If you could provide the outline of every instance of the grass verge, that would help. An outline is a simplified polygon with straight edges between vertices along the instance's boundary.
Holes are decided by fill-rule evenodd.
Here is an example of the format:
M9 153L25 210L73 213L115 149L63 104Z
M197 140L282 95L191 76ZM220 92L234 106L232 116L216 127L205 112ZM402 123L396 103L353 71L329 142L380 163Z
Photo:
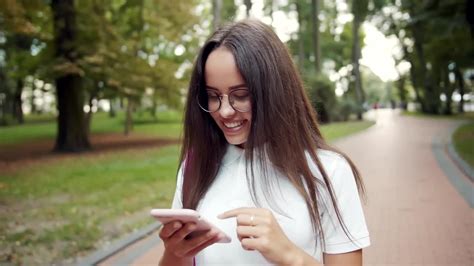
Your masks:
M0 127L0 145L13 145L19 143L48 139L54 139L56 134L57 127L56 122L54 117L45 117L44 115L37 117L34 115L25 117L26 123L21 125L16 125L4 127ZM139 113L134 115L134 132L141 133L164 138L177 138L181 130L181 113L176 111L159 112L156 119L147 114ZM118 113L116 117L109 117L109 113L94 113L91 124L91 133L120 133L124 131L124 113Z
M470 122L472 123L465 124L456 129L454 133L452 138L454 147L463 160L464 160L474 169L474 122Z
M352 121L350 122L338 122L325 125L321 127L321 132L327 141L334 141L338 139L355 133L363 130L373 125L375 123L372 121Z
M427 114L419 112L413 112L405 111L401 113L404 114L402 115L417 117L429 118L438 119L459 119L470 120L474 120L474 112L466 112L461 114L445 115L441 115Z

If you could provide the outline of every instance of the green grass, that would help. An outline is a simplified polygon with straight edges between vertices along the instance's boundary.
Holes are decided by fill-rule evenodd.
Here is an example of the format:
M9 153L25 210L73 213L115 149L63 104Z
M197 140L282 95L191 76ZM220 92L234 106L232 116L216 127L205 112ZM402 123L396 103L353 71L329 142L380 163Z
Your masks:
M111 241L151 222L148 212L150 208L169 206L174 191L179 149L177 145L155 149L143 149L113 153L85 155L74 155L46 164L27 164L22 169L8 173L0 173L0 202L2 209L0 213L0 264L39 264L63 263L66 259L82 255L103 246L105 242ZM150 135L175 138L179 135L182 128L176 114L172 114L167 118L160 119L158 123L145 116L136 117L135 131ZM43 138L53 138L55 131L49 131L53 126L47 122L40 122L16 127L11 133L1 132L2 138L14 132L23 136L14 138L18 143ZM324 136L331 141L367 128L374 122L358 122L336 123L321 127ZM96 116L94 132L122 132L120 118L110 119L105 114ZM25 132L32 128L36 129L32 132Z
M57 164L44 165L23 169L12 174L0 175L0 201L5 208L0 214L0 250L12 257L19 259L14 263L27 264L36 262L33 258L41 260L42 254L35 251L51 248L62 250L56 257L44 257L40 264L64 259L98 247L96 244L124 234L140 227L152 221L147 214L148 210L154 207L164 207L170 204L174 192L175 182L175 175L178 163L179 147L175 145L158 149L149 149L98 156L77 157L63 160ZM125 221L138 214L131 223ZM5 262L3 256L0 256L0 264Z
M453 141L454 147L458 153L462 158L464 160L474 169L474 122L470 122L472 123L465 124L456 129L453 135Z
M363 130L373 125L375 123L371 121L354 121L350 122L341 122L333 123L326 125L321 126L321 132L324 137L329 141L333 141L337 139L345 136L350 135Z
M25 117L26 123L22 125L17 125L5 127L0 127L0 145L10 145L25 142L55 138L57 128L55 118L52 116L38 115L40 116L33 115ZM155 121L148 113L139 113L134 115L134 132L146 134L166 138L177 138L181 130L181 112L169 111L156 114L159 119ZM115 118L110 118L108 113L97 113L93 115L91 126L91 131L93 134L98 133L120 133L124 131L124 113L119 113Z
M419 112L413 112L406 111L402 112L403 115L417 117L429 118L438 119L457 119L474 120L474 112L466 112L461 114L445 115L439 115L427 114Z

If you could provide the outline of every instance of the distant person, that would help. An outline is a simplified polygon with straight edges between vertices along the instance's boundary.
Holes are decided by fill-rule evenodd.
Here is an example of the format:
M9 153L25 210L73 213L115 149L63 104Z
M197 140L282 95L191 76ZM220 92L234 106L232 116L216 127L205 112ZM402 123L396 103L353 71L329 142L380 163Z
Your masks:
M373 109L376 110L379 108L379 103L378 102L374 102L373 105Z
M219 28L204 45L199 54L192 73L185 110L184 133L180 167L177 177L177 186L172 207L194 209L233 238L230 244L216 243L218 236L213 230L190 238L190 233L194 231L193 224L174 221L165 224L160 232L165 248L159 265L324 265L362 265L362 249L370 245L369 235L360 201L359 192L363 193L363 184L357 169L347 156L328 145L321 135L315 113L308 99L298 72L285 46L269 26L255 20L245 20Z

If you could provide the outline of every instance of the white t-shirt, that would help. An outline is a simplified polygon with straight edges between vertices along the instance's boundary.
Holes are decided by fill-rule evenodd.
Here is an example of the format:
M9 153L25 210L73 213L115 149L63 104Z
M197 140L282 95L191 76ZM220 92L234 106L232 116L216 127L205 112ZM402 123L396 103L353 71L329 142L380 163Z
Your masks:
M348 252L360 249L370 245L370 240L355 180L350 167L346 160L340 155L331 151L319 150L317 154L331 182L338 204L339 210L353 241L347 237L339 222L331 204L324 204L331 201L326 191L322 191L322 202L318 203L320 207L320 215L326 243L325 247L321 247L321 240L316 248L316 236L313 232L310 217L304 199L289 181L276 171L269 173L278 181L272 190L274 203L270 204L266 201L259 182L256 182L256 193L261 207L270 209L288 238L299 247L322 263L322 253L335 254ZM232 242L227 244L214 244L201 251L196 257L196 265L265 265L269 264L258 251L248 251L243 249L237 236L235 218L221 220L216 216L231 209L242 207L255 207L247 183L244 151L236 146L229 145L216 178L197 208L201 215L232 237ZM177 186L173 202L172 208L182 208L181 198L183 174L180 168L177 180ZM307 155L311 170L316 177L322 179L321 175L317 167ZM259 181L259 173L255 172L255 179ZM271 209L275 202L279 209Z

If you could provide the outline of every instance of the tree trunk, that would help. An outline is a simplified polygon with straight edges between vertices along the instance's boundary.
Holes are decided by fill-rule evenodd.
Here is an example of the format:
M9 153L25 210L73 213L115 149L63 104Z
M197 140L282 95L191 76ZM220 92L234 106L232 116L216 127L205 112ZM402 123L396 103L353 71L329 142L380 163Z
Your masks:
M446 115L451 115L452 113L452 96L453 92L452 85L449 79L449 71L448 66L446 63L442 68L443 85L443 89L446 96L445 108L444 113Z
M420 94L419 85L416 78L416 71L414 61L411 57L408 49L407 45L404 44L400 29L396 24L395 20L391 14L389 18L391 22L395 27L395 33L402 47L403 54L403 58L409 62L411 66L410 67L410 80L415 93L415 100L421 105L421 109L425 111L425 105L423 99ZM400 79L402 80L403 84L399 84L400 88L403 89L403 94L400 94L406 96L406 92L404 90L404 85L406 79L401 77L399 72ZM405 105L402 105L403 109L407 111L407 106L408 102L405 96Z
M23 87L24 83L22 78L17 79L17 86L14 94L13 101L13 108L12 112L15 119L19 124L23 124L24 122L24 116L22 108L22 100L21 96L23 91Z
M133 120L132 116L134 105L134 103L131 97L128 97L127 100L126 118L125 123L124 134L127 136L133 129Z
M116 111L117 99L113 98L112 98L110 99L109 100L110 106L109 113L109 117L111 117L112 118L116 116Z
M360 71L359 67L360 51L359 29L361 24L361 22L354 18L352 31L353 37L352 53L353 71L352 69L355 79L354 86L356 93L359 106L362 107L365 100L365 96L363 90ZM357 118L362 121L362 110L360 107L357 113Z
M221 23L222 5L222 0L213 0L213 21L212 26L213 24L213 29L215 30L219 27Z
M304 67L304 61L305 57L304 48L304 43L303 22L304 20L301 8L301 4L302 3L298 2L302 0L296 0L295 3L298 16L298 22L299 26L298 31L298 64L300 72L303 73Z
M312 0L311 3L311 8L312 30L313 44L314 64L316 73L320 73L321 69L321 58L320 51L319 30L319 19L318 17L320 8L319 5L319 0Z
M406 45L402 45L402 49L404 54L404 58L410 63L410 78L415 94L415 100L421 105L421 109L424 113L426 109L424 100L421 95L420 90L420 86L418 82L417 81L417 74L416 66L414 61L411 57L408 51L408 47ZM402 43L401 40L400 43Z
M58 128L55 146L54 150L61 152L73 152L82 151L90 149L90 145L86 128L83 108L84 104L84 99L81 76L77 73L70 72L61 76L57 77L55 81L56 85L57 107L59 113L57 123ZM67 61L74 66L78 58L78 53L75 46L76 30L75 9L74 0L52 0L51 5L54 19L53 23L54 27L54 32L55 54L57 58Z
M250 17L250 11L252 7L252 1L250 0L244 0L244 2L246 9L246 16L247 18Z
M398 81L397 83L397 87L400 100L400 106L403 110L407 110L407 99L405 87L406 80L406 76L398 75L400 76Z
M151 98L152 102L152 107L151 105L150 113L152 117L156 122L157 120L157 92L156 87L154 90L153 88L153 93Z
M454 69L455 79L458 84L459 89L459 93L461 97L458 108L458 112L460 113L464 113L464 96L465 92L464 85L464 81L462 73L456 63L456 67Z
M57 103L59 113L58 118L58 132L56 140L55 151L66 152L76 152L90 149L90 144L88 138L86 123L83 110L84 97L82 87L81 77L77 75L67 75L56 79Z
M100 89L99 87L95 87L97 88L93 89L89 96L89 100L88 103L89 107L89 111L86 115L85 120L86 127L86 131L89 135L91 132L91 125L93 114L93 109L94 103L93 105L94 99L97 99L98 93Z
M439 94L433 85L428 74L427 68L427 64L423 46L424 39L424 35L423 26L419 23L415 23L411 28L413 35L414 46L420 67L419 66L418 72L420 76L419 78L422 82L423 86L422 86L424 98L424 106L423 112L433 114L438 114L440 102L439 99ZM411 11L412 15L415 12Z
M35 95L35 91L38 90L42 90L44 88L45 84L44 82L41 88L36 88L36 87L33 82L31 85L32 87L32 91L30 100L31 108L31 114L35 114L38 113L35 103L36 96Z

